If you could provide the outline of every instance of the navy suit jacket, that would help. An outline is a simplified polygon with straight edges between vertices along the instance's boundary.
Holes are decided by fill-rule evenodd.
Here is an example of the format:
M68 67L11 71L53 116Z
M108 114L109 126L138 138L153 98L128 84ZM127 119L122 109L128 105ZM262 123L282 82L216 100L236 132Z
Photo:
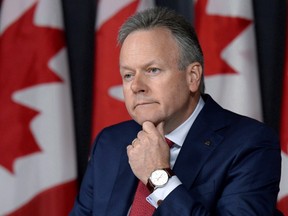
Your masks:
M183 184L179 186L170 193L152 215L172 216L205 215L253 215L266 216L277 215L276 205L280 179L281 161L279 142L275 133L265 125L252 119L235 114L222 108L208 95L203 95L205 105L192 126L187 136L174 166L174 172ZM77 198L73 209L70 215L126 216L132 203L138 180L133 174L128 163L126 148L136 136L141 127L135 121L128 121L104 129L96 138L89 163Z

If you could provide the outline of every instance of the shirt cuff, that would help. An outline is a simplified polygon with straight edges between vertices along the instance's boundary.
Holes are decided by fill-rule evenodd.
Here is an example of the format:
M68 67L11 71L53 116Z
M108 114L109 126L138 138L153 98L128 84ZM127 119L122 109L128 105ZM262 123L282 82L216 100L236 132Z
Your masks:
M147 197L146 198L146 199L150 204L156 208L157 208L164 199L177 187L181 184L182 184L176 175L172 176L164 187L158 188L152 193Z

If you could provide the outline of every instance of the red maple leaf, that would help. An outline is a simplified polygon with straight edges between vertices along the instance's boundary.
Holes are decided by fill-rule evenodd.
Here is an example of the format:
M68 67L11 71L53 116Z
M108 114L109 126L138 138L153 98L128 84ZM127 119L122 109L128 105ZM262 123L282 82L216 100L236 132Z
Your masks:
M236 73L232 66L230 65L221 58L221 52L251 23L251 20L235 17L231 17L216 15L210 15L206 13L207 0L198 0L195 6L195 11L196 19L195 28L199 38L199 40L203 50L205 61L205 76L220 74L231 74Z
M0 99L1 103L0 110L0 131L1 135L0 148L0 166L2 166L13 174L13 164L16 159L31 154L36 153L41 151L31 131L30 125L31 121L39 112L23 105L16 103L12 98L15 92L26 88L45 83L58 82L62 82L61 79L48 68L48 62L64 45L64 37L62 31L46 27L35 26L33 22L35 10L37 5L36 4L28 10L17 20L4 31L0 38Z

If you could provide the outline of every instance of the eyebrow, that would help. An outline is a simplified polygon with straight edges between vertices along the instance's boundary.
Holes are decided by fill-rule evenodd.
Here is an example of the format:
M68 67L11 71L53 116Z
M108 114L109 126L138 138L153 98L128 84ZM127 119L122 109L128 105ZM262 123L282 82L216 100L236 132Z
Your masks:
M156 63L156 62L157 61L153 60L147 63L140 67L143 68L147 68L152 65ZM125 66L122 66L119 64L120 71L122 69L133 70L131 67L127 66L123 65Z

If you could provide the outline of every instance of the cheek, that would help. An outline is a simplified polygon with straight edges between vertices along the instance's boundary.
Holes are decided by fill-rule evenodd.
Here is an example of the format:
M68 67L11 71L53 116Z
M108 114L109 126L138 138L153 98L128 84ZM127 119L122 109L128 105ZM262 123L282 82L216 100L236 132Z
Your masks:
M131 109L132 105L132 100L131 97L132 99L131 94L129 97L129 94L125 94L124 92L124 102L126 106L127 109Z
M170 95L175 98L181 97L182 95L190 91L188 86L186 80L181 77L181 79L180 80L177 76L174 80L169 83L164 86L166 86L166 90L163 92L167 95Z
M123 86L124 103L125 103L127 109L129 109L130 105L131 107L132 101L132 97L130 92L129 89L128 89Z
M122 84L123 90L122 89L125 101L127 99L129 99L129 95L131 94L131 90L130 85L126 84Z
M173 87L168 88L164 93L163 98L168 109L174 107L182 106L184 102L185 104L188 97L189 98L190 91L188 85L187 87L187 83L185 83L181 82L183 83L178 83L178 84L173 86Z

